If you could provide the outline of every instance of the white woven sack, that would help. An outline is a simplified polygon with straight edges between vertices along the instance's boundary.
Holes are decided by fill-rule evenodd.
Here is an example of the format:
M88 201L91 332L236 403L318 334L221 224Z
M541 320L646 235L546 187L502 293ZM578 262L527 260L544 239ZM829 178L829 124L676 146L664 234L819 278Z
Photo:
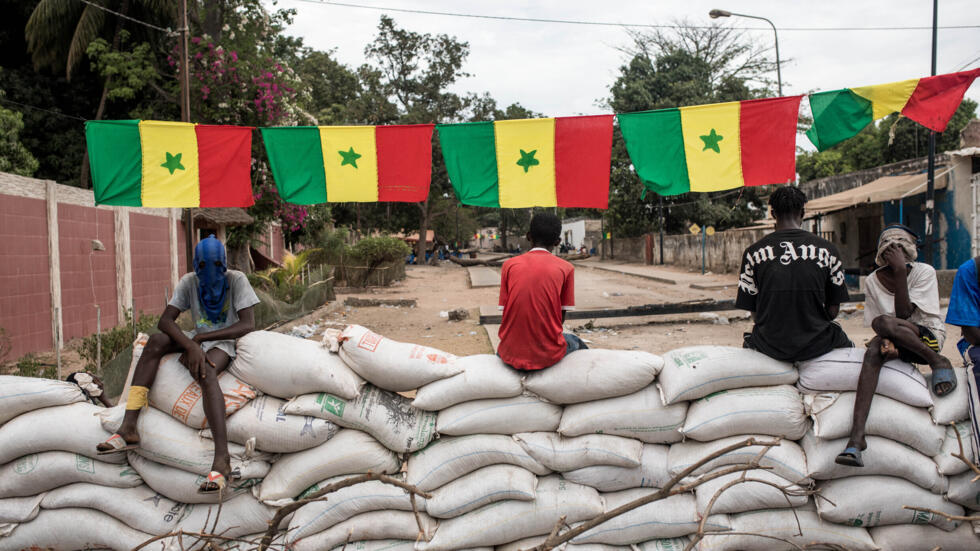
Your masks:
M578 436L586 434L607 434L634 438L646 443L671 443L683 440L683 435L678 430L683 426L688 408L687 401L667 406L663 405L660 394L655 385L649 385L640 391L624 396L569 405L564 408L559 426L558 432L566 436Z
M345 543L336 547L331 551L414 551L415 539L407 540L383 539L381 540L368 540Z
M262 395L251 401L243 408L228 418L226 426L229 441L245 445L250 439L255 438L255 449L271 453L293 453L311 448L326 442L339 430L337 426L329 421L308 415L291 415L284 410L287 402L269 395ZM207 438L212 438L209 428L201 431L201 435Z
M722 346L693 346L673 350L664 355L664 367L659 376L658 381L665 405L681 401L697 399L722 390L737 388L796 384L798 372L792 364L772 359L759 352L741 348Z
M522 376L518 371L506 365L498 356L491 354L481 354L456 358L456 366L462 368L462 372L447 378L435 381L419 388L411 405L424 410L439 411L459 403L476 400L519 396L523 392Z
M710 514L737 513L762 509L774 509L790 507L801 507L807 504L809 497L803 493L803 488L764 469L753 469L746 471L726 474L705 482L695 488L698 513L703 516L706 512L709 504L719 490L735 480L739 479L744 475L747 480L729 487L720 493L710 509ZM783 488L787 490L786 494L778 488ZM750 480L756 479L764 482Z
M565 437L553 432L529 432L515 435L514 439L532 457L546 467L554 471L562 472L600 465L635 468L640 466L643 443L635 440L617 436L592 434L576 437Z
M420 542L416 547L417 551L449 551L472 547L503 544L517 539L549 533L558 517L565 516L566 522L573 523L593 518L603 513L603 501L594 489L562 480L557 476L549 476L539 479L536 498L532 501L507 501L491 504L454 518L442 521L434 537L428 542Z
M865 428L867 434L880 436L901 442L912 447L929 456L933 456L940 452L944 436L944 427L935 425L927 411L922 408L916 408L884 396L874 396ZM855 392L838 394L830 393L815 395L806 395L805 400L809 405L814 424L813 429L816 436L823 439L836 439L850 436L855 398Z
M21 550L31 550L40 549L58 551L71 551L79 549L110 549L116 551L129 551L151 538L151 535L134 530L115 518L93 509L81 508L67 508L63 509L43 510L32 521L18 525L9 536L0 538L0 549Z
M825 499L816 499L816 506L821 518L830 522L867 527L895 524L931 524L949 532L958 525L960 521L952 521L938 514L908 510L904 506L920 507L956 516L964 515L964 511L961 506L945 501L941 495L935 494L901 478L871 475L851 477L823 482L818 485L821 494Z
M316 534L328 529L337 524L364 513L380 510L412 511L410 495L403 489L380 481L372 480L351 485L329 493L327 501L317 501L309 503L296 510L290 521L285 543L288 544ZM319 489L357 475L349 475L328 479L314 486ZM428 500L416 496L416 508L421 511L426 511Z
M700 519L697 512L695 498L691 493L685 493L672 496L646 504L607 521L573 539L573 543L603 543L613 545L628 545L653 539L682 537L697 532ZM657 491L653 489L639 488L601 495L605 502L605 510L609 511ZM711 515L705 524L705 530L711 532L728 529L729 525L727 515Z
M778 446L771 447L758 464L782 478L801 485L809 484L811 480L807 474L806 456L799 444L781 439ZM675 476L702 459L730 446L745 440L750 436L734 436L710 442L699 442L689 441L671 445L668 454L668 469L670 476ZM699 475L723 466L748 463L762 451L764 447L755 445L742 448L732 451L713 459L694 471L691 475ZM755 436L757 441L773 441L773 437Z
M961 441L964 458L976 465L976 458L973 449L970 444L973 436L973 424L969 421L964 421L951 426L945 427L945 437L939 452L932 458L941 474L949 476L968 471L969 466L960 459L952 455L961 453L960 447ZM959 440L955 433L959 432Z
M424 491L434 490L449 482L483 467L496 464L510 464L524 468L538 475L547 475L550 471L529 455L509 436L501 435L476 435L459 437L442 437L423 449L408 457L406 481Z
M562 404L571 404L628 395L638 391L651 383L663 367L664 358L642 351L584 349L567 355L556 364L546 369L527 374L524 388L551 402Z
M66 405L49 407L21 414L0 427L0 464L4 464L26 455L48 451L67 451L89 456L96 455L96 445L110 437L111 433L106 431L96 415L107 410L87 402L79 402ZM121 454L100 456L100 461L117 464L125 462L125 456Z
M970 419L969 406L969 394L967 368L954 368L957 383L953 392L947 395L933 398L934 404L930 412L936 424L944 425L954 422ZM932 373L926 379L928 386L932 388Z
M36 517L40 509L40 502L46 494L42 494L23 497L9 498L0 499L0 526L7 524L14 524L27 522Z
M401 453L416 451L426 446L434 437L436 424L436 414L413 407L409 398L366 384L357 398L347 400L327 393L305 394L292 399L286 405L284 411L289 414L313 416L328 420L342 427L364 431L375 438L389 449Z
M797 440L806 432L807 420L801 395L792 385L743 388L717 392L691 402L684 425L681 431L685 436L700 441L710 441L736 435L759 434Z
M140 436L140 444L135 453L153 461L205 476L210 473L214 455L214 442L201 436L198 431L183 424L170 416L151 407L146 407L141 411L136 425ZM271 457L252 448L253 444L245 446L233 443L228 443L232 469L238 471L242 479L263 478L270 468L269 461ZM111 432L117 431L121 425L125 410L123 404L113 408L105 409L100 413L104 430Z
M713 551L771 551L775 549L796 549L789 545L784 545L770 537L785 539L800 547L821 543L850 551L878 551L879 547L872 539L865 528L832 523L821 520L811 505L801 509L778 509L754 511L730 515L732 531L740 535L711 534L705 537L699 544L698 550Z
M180 352L164 356L161 360L157 373L148 396L150 405L159 410L167 413L189 427L200 429L208 425L203 405L204 401L203 390L184 365L179 362ZM238 379L227 370L218 375L218 383L224 397L226 416L233 414L257 396L254 388Z
M822 356L796 364L799 374L798 388L805 393L835 392L856 391L865 352L865 348L844 348L833 350ZM877 386L875 392L915 407L929 407L933 405L933 399L926 379L918 369L910 363L895 359L884 363L880 372Z
M458 436L480 434L504 434L511 435L523 432L554 431L558 427L562 414L562 407L543 401L535 396L524 395L510 398L479 400L457 404L439 412L437 422L437 430L440 434Z
M383 389L398 392L417 389L434 381L450 377L463 371L463 367L457 364L456 356L434 348L408 343L404 343L383 337L362 326L350 324L341 335L340 356L348 366L366 380Z
M668 447L664 445L652 444L644 444L641 456L640 465L636 467L621 467L602 465L583 468L562 473L563 478L576 483L592 487L601 492L613 492L633 488L661 488L671 479L667 467Z
M203 494L198 492L200 485L206 481L206 477L148 460L130 451L126 456L129 464L141 477L146 485L159 494L178 503L190 504L219 503L219 493ZM220 494L221 500L226 501L240 494L250 492L253 486L259 483L261 479L232 479L228 484L224 492Z
M264 393L285 399L311 392L326 392L346 398L355 398L364 382L336 354L332 354L317 342L270 331L254 331L239 339L236 344L236 357L229 367L231 373Z
M939 548L943 551L975 551L980 548L980 536L975 534L970 523L962 523L958 528L948 532L929 525L916 524L894 525L874 527L869 530L871 536L881 549L889 551L921 551L924 543L931 549Z
M8 375L0 375L0 426L22 413L48 407L64 405L85 401L86 399L80 388L72 383L56 380Z
M530 501L534 499L538 480L534 473L522 468L511 465L501 464L482 468L461 477L431 492L432 497L426 501L426 511L433 517L442 519L456 517L495 502L507 500Z
M945 497L950 501L973 511L980 511L980 481L974 482L972 481L976 474L972 470L954 476L950 476L948 480L948 489Z
M346 541L387 539L404 540L428 539L436 529L438 523L423 512L419 514L424 532L420 534L418 524L413 512L386 510L388 511L374 511L361 514L337 524L326 530L295 542L291 547L292 551L321 551L343 545Z
M689 543L690 539L686 537L678 538L661 538L635 544L629 547L644 551L683 551Z
M867 436L866 440L868 447L863 453L864 467L852 467L836 464L835 457L844 450L848 439L824 440L815 437L812 432L808 432L800 442L806 454L808 473L814 480L829 480L853 476L880 475L903 478L935 493L943 493L946 488L946 479L939 473L933 460L913 448L892 440L876 436Z
M355 430L345 429L338 432L336 436L319 446L300 452L283 456L275 462L258 490L258 498L267 503L285 499L292 499L314 483L339 475L371 472L388 474L400 471L401 463L396 454L383 446L368 434Z
M140 477L129 465L104 463L75 453L55 451L27 455L0 467L0 498L33 496L58 487L78 482L89 482L106 486L119 487L134 487L143 483Z

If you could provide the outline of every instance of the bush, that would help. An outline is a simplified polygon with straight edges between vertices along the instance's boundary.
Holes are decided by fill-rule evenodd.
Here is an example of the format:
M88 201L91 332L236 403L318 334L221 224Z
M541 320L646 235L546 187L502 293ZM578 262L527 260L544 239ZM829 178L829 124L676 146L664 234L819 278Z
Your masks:
M155 329L159 321L159 316L145 315L141 312L138 319L134 324L131 312L127 311L125 317L124 323L101 333L101 358L103 365L130 346L139 332L150 332ZM99 333L82 339L78 349L79 354L85 362L85 369L97 373L98 341Z
M342 264L344 256L349 253L349 246L347 245L348 231L342 228L330 230L325 228L319 232L316 238L316 246L321 250L311 261L316 264L326 264L337 265Z
M372 267L387 262L403 262L410 253L412 249L403 241L395 237L384 236L380 237L370 237L362 239L350 248L350 256Z
M51 379L57 379L57 366L46 366L39 361L33 354L28 354L16 361L16 375L27 377L37 377Z

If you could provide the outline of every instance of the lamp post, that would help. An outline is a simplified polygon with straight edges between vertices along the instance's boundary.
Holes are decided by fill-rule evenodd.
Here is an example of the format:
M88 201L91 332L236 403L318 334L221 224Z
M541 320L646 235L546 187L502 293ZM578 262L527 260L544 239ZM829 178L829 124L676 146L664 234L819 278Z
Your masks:
M778 96L782 96L781 75L778 39L778 33L774 24L768 19L763 17L737 13L716 9L712 9L709 13L709 15L713 20L722 17L730 17L732 16L748 18L760 20L767 22L773 28L775 39L775 47L777 71Z

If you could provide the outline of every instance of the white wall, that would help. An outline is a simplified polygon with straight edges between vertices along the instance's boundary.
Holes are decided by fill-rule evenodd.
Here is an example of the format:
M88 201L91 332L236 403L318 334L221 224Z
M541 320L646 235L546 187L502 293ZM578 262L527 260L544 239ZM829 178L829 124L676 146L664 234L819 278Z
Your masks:
M585 219L575 221L562 224L561 239L562 243L568 243L575 248L577 248L583 245L586 234L586 228Z

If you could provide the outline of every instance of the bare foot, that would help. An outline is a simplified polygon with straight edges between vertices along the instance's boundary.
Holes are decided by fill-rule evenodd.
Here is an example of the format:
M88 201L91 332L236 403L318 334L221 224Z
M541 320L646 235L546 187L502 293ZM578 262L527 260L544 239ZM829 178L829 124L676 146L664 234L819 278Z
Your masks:
M899 351L895 345L890 339L882 338L881 341L881 346L880 348L882 357L886 361L894 359L897 359L900 355Z

